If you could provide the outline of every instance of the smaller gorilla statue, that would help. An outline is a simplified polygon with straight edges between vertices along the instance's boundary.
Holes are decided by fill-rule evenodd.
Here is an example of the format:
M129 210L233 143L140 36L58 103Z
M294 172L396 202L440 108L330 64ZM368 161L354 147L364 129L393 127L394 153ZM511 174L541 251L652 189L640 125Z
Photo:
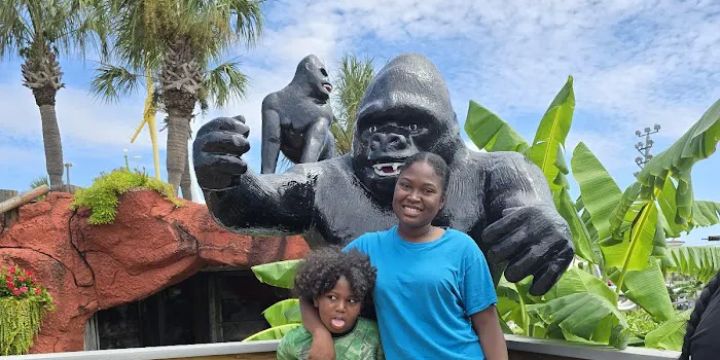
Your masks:
M308 55L300 61L293 78L289 85L279 91L267 95L262 102L262 140L261 151L262 155L261 174L268 174L275 173L279 152L282 151L285 157L295 163L304 163L327 159L335 156L335 149L334 138L330 130L333 114L328 100L332 89L324 64L314 55Z

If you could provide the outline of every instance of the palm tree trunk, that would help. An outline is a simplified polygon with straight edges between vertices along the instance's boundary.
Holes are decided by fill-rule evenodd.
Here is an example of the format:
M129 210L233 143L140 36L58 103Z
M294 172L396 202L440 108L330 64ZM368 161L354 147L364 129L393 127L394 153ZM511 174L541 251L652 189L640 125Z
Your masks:
M166 163L168 174L168 180L176 194L186 167L188 153L187 150L189 135L189 118L177 114L173 115L172 113L168 115L167 122L168 134Z
M39 105L42 125L42 133L44 146L46 166L50 181L51 187L56 188L63 185L62 177L64 168L63 161L63 156L61 140L57 118L54 105Z
M48 44L37 44L36 52L30 52L21 66L24 86L32 90L36 103L40 110L46 165L51 187L57 189L63 185L63 157L61 140L55 107L55 99L57 91L63 86L61 81L62 73L55 53L50 48Z
M183 199L190 201L192 201L192 192L191 188L192 188L189 163L189 156L186 156L185 167L183 174L181 179L180 186L182 193Z

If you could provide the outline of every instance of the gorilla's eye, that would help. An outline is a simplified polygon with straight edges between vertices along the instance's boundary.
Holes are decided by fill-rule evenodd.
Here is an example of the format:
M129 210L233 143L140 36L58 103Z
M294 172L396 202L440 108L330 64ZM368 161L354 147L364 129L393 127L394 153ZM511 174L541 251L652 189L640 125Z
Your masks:
M377 131L377 126L373 125L371 125L368 129L368 131L373 133Z
M327 71L323 68L320 68L320 72L321 72L323 76L327 77L328 75Z
M408 128L411 131L416 131L418 129L418 125L414 123L413 123L409 125Z

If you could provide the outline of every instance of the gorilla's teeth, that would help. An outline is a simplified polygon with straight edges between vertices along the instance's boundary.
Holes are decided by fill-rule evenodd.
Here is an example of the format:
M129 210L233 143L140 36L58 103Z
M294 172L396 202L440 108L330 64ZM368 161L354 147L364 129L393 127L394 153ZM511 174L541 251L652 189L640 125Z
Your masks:
M391 163L382 163L374 164L373 167L375 173L380 176L395 176L399 174L402 163L396 162Z

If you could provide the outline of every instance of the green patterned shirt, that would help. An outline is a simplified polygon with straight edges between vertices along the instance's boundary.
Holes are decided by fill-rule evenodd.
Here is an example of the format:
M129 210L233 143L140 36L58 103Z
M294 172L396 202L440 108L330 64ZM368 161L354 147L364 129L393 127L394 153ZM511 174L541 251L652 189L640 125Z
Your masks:
M334 338L334 346L337 360L384 360L384 356L380 342L379 335L375 322L359 317L355 328L349 333L343 336ZM277 360L307 360L312 340L312 335L303 327L301 326L292 330L283 337L277 349Z

